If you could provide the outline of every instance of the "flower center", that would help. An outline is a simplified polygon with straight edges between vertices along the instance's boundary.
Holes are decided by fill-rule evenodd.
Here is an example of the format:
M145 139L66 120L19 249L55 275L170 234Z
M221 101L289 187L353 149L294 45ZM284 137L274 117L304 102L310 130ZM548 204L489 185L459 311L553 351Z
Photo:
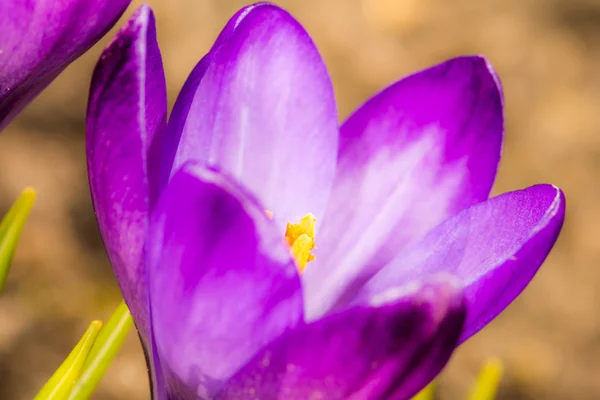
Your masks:
M316 220L315 216L309 213L300 220L299 223L292 224L288 222L285 234L285 239L289 246L292 254L295 258L299 273L303 273L307 263L315 259L315 257L311 252L315 247L315 226Z
M301 218L299 222L293 224L288 222L284 238L289 247L292 254L296 262L299 274L303 273L306 267L307 263L315 259L315 257L311 252L315 247L315 228L316 220L315 216L310 213ZM269 218L273 218L273 213L266 209L265 212Z

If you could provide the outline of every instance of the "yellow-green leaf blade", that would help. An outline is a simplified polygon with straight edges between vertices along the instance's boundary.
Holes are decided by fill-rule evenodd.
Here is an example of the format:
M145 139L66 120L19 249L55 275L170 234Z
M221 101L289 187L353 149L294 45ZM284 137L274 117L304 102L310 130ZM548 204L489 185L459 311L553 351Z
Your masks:
M70 400L83 399L89 398L101 380L112 361L120 349L133 324L130 312L124 302L121 302L115 311L100 332L88 357L80 377L78 381L75 385L69 397Z
M88 328L80 340L65 360L36 396L34 400L62 400L67 398L80 375L90 352L102 326L102 321L93 321Z
M435 384L432 382L418 393L418 394L413 397L412 400L434 400L435 398Z
M503 367L502 363L499 359L493 358L488 360L482 369L470 393L468 400L494 400L499 386L503 371Z
M8 274L16 246L23 227L29 215L35 200L36 194L34 188L26 188L2 220L0 224L0 293L3 290Z

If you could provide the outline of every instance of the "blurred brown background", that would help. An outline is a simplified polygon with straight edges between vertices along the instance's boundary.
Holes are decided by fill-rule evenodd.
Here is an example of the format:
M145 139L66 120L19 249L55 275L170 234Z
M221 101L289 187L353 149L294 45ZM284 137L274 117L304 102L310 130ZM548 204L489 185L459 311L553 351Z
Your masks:
M504 155L495 192L502 192L540 182L552 182L565 190L568 204L567 220L556 248L526 292L493 323L461 348L441 378L443 400L461 399L484 359L495 354L507 363L499 399L600 399L600 297L597 293L600 281L600 188L597 184L600 171L600 0L282 0L277 3L288 9L303 23L321 49L333 78L342 118L374 92L406 74L460 54L482 53L491 59L503 80L506 102L507 133ZM6 210L25 185L32 185L39 190L38 202L25 229L5 293L0 300L0 399L30 399L67 354L92 318L107 318L120 297L98 233L87 188L84 147L84 120L88 86L95 61L112 33L66 71L0 135L0 212ZM190 70L208 48L228 18L245 3L232 0L153 0L167 77L171 105ZM134 334L108 372L97 395L97 399L148 399L144 360ZM126 16L140 3L134 2Z

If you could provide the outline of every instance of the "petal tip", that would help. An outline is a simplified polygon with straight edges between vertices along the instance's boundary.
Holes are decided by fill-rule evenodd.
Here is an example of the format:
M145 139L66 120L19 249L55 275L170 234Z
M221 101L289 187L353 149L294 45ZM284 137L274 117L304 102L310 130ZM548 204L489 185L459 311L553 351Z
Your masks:
M144 3L136 10L130 20L134 20L140 24L144 24L148 23L152 18L153 20L154 15L153 11L150 5L146 3Z
M235 31L243 24L249 23L251 24L274 18L284 18L298 25L303 29L301 26L291 14L283 8L271 2L259 2L240 9L229 21L224 31L228 31L232 32Z
M467 55L459 56L448 60L444 63L446 64L459 66L461 64L469 64L470 68L478 75L481 81L484 81L490 79L492 84L498 92L502 105L504 105L504 98L501 80L491 61L485 55L474 54L476 55Z
M120 47L134 41L139 37L143 37L142 32L143 28L153 25L155 20L152 8L147 4L142 4L132 15L122 28L118 32L104 51L102 56L116 46Z
M550 192L548 197L551 199L546 211L545 217L541 219L536 230L534 232L541 230L553 223L555 223L556 227L555 229L558 234L562 228L566 212L566 200L564 192L559 187L552 184L541 185Z
M271 9L282 10L277 6L268 2L259 2L242 8L232 16L215 42L213 49L218 47L225 42L231 39L231 37L238 29L243 22L247 20L258 11L261 11L265 9Z

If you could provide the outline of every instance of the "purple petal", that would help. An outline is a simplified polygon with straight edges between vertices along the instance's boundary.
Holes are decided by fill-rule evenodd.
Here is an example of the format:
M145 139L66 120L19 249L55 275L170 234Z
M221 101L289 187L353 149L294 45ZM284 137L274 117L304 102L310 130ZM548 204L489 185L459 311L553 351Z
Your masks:
M69 64L90 48L95 43L110 29L122 14L129 4L131 0L77 0L67 1L45 0L1 0L0 5L0 131Z
M229 40L235 31L241 20L254 8L261 5L256 4L244 8L237 12L229 21L218 37L211 49L199 62L192 71L183 86L176 100L168 122L163 149L163 161L164 165L171 167L174 161L181 136L184 129L194 101L195 96L202 79L211 63L215 52L219 49L221 45ZM171 172L170 168L165 168L161 177L161 186L167 185Z
M297 328L284 335L264 349L229 382L217 399L226 400L258 398L274 400L335 399L354 400L407 399L431 381L446 363L459 337L465 313L462 297L456 286L446 281L397 288L370 300L367 304L329 315L318 321Z
M211 51L198 65L186 84L169 123L169 137L173 140L165 150L167 162L174 157L173 172L186 161L193 160L217 166L238 179L253 192L284 226L287 221L296 221L309 212L320 218L330 191L335 168L338 135L336 106L332 86L324 64L313 42L303 28L288 13L273 5L262 3L241 10L229 23Z
M182 398L185 393L193 393L208 399L219 388L223 380L227 379L261 348L283 332L302 321L302 295L299 277L294 263L275 224L267 218L262 207L231 180L216 172L187 164L173 178L163 193L153 214L147 248L154 343L164 375L166 390L172 398Z
M468 317L461 338L461 343L481 329L514 300L530 281L552 248L561 229L565 213L565 202L563 193L556 187L549 185L537 185L526 189L501 195L463 211L435 228L419 243L406 250L370 280L363 288L359 297L370 297L400 283L434 273L445 272L459 278L463 286L468 309Z
M311 320L328 311L357 276L370 276L388 262L406 245L422 237L427 231L458 211L487 199L494 180L500 156L503 134L503 108L500 84L490 64L482 57L460 57L412 75L387 88L359 108L342 126L336 180L317 242L317 259L313 268L307 268L304 279L308 296L308 316Z
M154 153L165 126L166 114L166 86L161 58L156 39L155 21L151 8L143 5L119 33L102 55L94 73L89 101L87 121L87 151L89 178L93 202L101 233L124 297L144 338L149 336L148 308L145 269L141 259L149 217L150 195L155 179L149 175L156 164Z

